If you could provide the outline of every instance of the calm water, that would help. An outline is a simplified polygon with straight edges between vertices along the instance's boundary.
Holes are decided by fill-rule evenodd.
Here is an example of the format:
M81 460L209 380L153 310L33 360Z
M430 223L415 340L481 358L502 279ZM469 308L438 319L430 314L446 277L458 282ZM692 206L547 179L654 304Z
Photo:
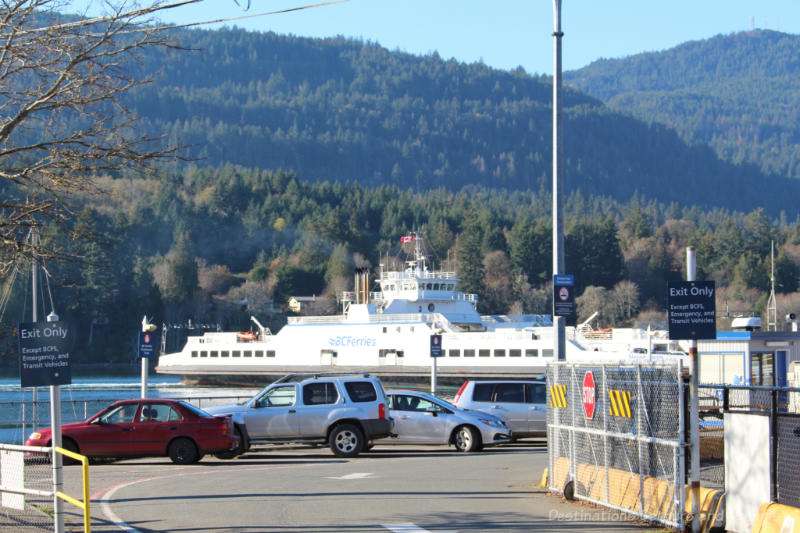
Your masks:
M61 415L63 424L84 420L109 404L121 399L141 397L141 377L111 377L73 378L72 384L60 386L62 408ZM38 388L37 398L38 406L34 417L33 388L22 389L19 385L19 378L1 378L0 383L0 443L21 444L34 427L50 426L50 387ZM260 389L243 387L239 388L205 387L182 385L177 376L158 376L148 376L148 396L185 399L202 408L212 405L235 402L234 396L243 399L251 396Z

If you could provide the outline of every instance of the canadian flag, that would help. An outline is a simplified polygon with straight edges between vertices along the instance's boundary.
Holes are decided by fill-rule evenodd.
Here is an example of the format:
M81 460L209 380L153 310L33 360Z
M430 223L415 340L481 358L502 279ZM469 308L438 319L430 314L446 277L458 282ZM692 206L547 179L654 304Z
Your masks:
M401 237L401 242L405 243L412 242L413 242L414 238L413 236L405 236Z

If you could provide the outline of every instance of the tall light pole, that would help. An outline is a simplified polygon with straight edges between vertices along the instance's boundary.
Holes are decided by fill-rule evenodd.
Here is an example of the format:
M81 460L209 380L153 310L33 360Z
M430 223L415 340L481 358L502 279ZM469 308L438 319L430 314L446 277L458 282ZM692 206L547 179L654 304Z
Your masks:
M561 40L563 36L561 29L561 0L553 0L554 10L554 66L553 89L553 144L552 148L553 182L552 198L553 206L553 276L565 274L563 216L561 207L562 201L562 186L560 178L561 170L561 114L562 62ZM565 317L554 314L554 353L559 361L565 361Z

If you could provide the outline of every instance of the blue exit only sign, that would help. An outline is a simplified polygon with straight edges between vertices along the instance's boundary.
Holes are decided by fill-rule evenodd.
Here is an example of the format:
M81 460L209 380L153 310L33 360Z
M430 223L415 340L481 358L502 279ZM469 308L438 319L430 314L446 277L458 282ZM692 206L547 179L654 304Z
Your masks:
M668 324L668 338L674 340L716 339L716 331L715 281L686 281L684 282L669 282L667 298Z

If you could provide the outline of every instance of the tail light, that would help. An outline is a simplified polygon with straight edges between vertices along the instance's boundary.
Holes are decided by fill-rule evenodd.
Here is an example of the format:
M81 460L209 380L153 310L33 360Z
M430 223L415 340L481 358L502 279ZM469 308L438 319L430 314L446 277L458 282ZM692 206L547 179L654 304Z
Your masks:
M231 420L229 417L225 417L227 418L222 419L219 428L220 434L224 435L228 435L231 431Z
M386 407L384 403L380 403L379 406L378 413L379 419L385 419L386 417Z
M453 403L457 403L461 395L466 387L469 381L465 381L460 388L454 397Z

